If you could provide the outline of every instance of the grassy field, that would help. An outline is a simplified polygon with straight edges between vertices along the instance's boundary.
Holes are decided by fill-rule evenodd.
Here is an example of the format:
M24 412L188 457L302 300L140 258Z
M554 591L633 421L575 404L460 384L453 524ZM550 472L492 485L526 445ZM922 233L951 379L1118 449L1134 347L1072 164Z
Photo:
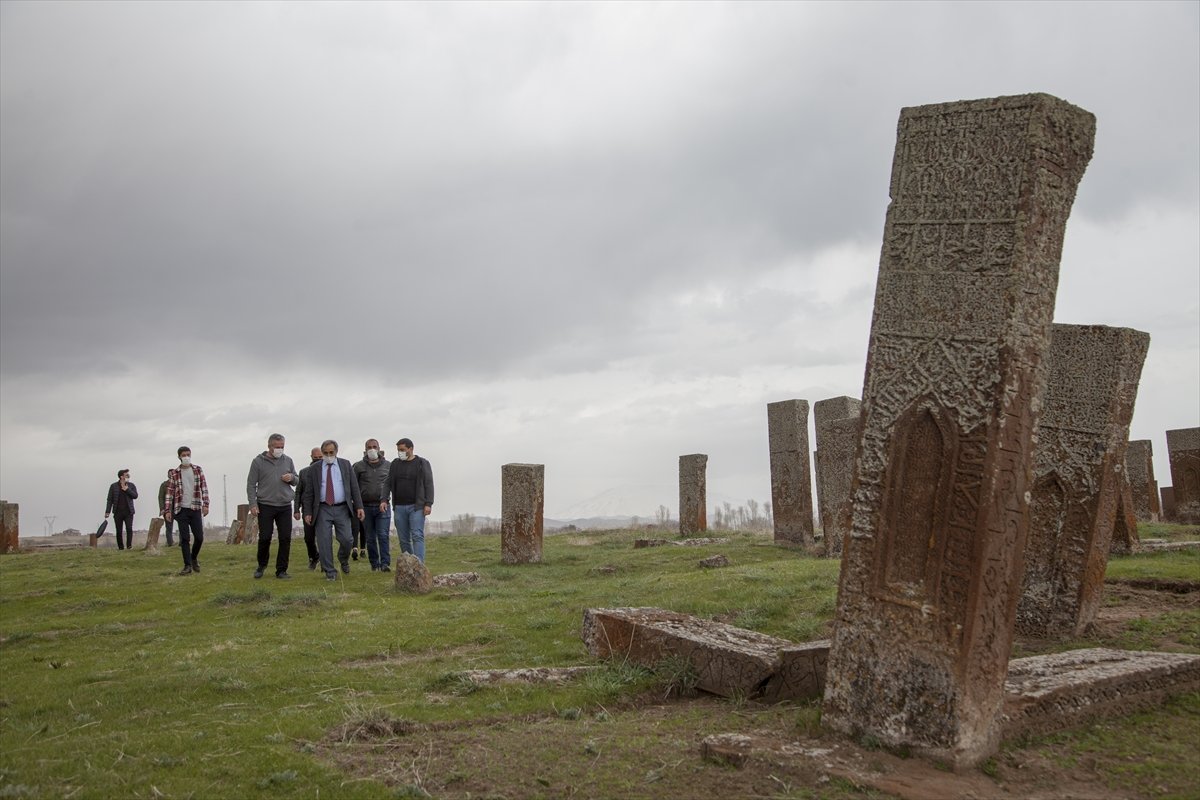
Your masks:
M456 676L465 669L592 664L578 636L584 608L599 606L663 606L798 641L826 636L835 606L838 563L777 547L762 537L734 534L726 545L632 550L633 531L547 536L544 565L501 566L497 536L439 537L429 541L428 567L435 573L478 570L481 583L415 597L394 593L389 576L358 567L332 584L306 569L302 545L293 547L293 581L253 580L254 548L205 544L201 574L179 578L179 553L73 551L0 557L0 797L157 798L488 796L693 796L709 793L697 780L732 796L762 795L725 767L650 759L658 736L675 736L691 749L696 734L764 724L816 735L816 706L768 708L702 698L660 712L646 708L687 677L613 665L563 686L476 687ZM1200 610L1168 608L1133 626L1070 644L1138 647L1170 641L1172 649L1200 653ZM439 762L437 780L411 753L380 756L379 744L408 730L444 730L439 746L459 746L461 776ZM1108 576L1200 580L1200 554L1184 552L1114 558ZM1092 758L1106 747L1128 758L1129 736L1097 735L1021 743L1023 748L1050 747L1062 758ZM539 774L505 775L504 746L540 730L530 749L546 748ZM816 788L776 781L768 797L882 796L872 790L835 779ZM1200 733L1200 704L1196 698L1145 718L1175 736ZM1172 767L1169 756L1154 778L1171 792L1196 779L1194 767ZM716 571L697 568L699 557L725 553L733 565ZM1155 535L1178 538L1200 532L1161 525ZM472 773L470 746L492 759ZM468 729L487 732L453 745L454 734ZM355 744L370 739L372 757L357 758Z

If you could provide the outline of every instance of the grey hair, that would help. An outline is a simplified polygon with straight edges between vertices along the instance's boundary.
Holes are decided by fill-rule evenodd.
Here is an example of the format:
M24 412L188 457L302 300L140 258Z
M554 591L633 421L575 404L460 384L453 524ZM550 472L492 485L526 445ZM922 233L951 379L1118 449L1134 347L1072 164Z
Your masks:
M268 443L276 441L286 441L284 435L277 433L272 433L268 438Z
M332 439L327 439L322 442L321 447L322 452L325 446L331 444L333 445L336 452L339 448L337 441Z

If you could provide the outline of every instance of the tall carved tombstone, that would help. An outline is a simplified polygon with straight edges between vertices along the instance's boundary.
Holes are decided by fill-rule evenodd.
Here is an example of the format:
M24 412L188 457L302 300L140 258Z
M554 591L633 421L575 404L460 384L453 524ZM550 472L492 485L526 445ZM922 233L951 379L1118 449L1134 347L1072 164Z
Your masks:
M813 543L814 535L808 436L808 403L804 400L795 399L769 403L767 407L774 541L801 545Z
M542 557L544 522L544 464L502 464L501 555L502 564L541 563Z
M249 508L249 504L238 504L237 509L238 533L234 543L254 544L258 542L259 527L255 518L250 515Z
M1173 487L1174 511L1174 521L1187 524L1200 524L1200 427L1166 431L1169 461Z
M1133 510L1137 520L1144 522L1157 522L1160 518L1160 507L1158 487L1154 475L1152 458L1153 453L1151 440L1133 440L1128 443L1125 462L1134 505Z
M1118 499L1118 503L1113 525L1113 530L1109 548L1109 554L1129 555L1136 551L1141 540L1138 533L1136 516L1133 511L1134 505L1130 484L1126 475L1122 474Z
M19 504L0 500L0 554L19 552L20 547L19 538Z
M1047 383L1037 430L1030 526L1026 548L1023 587L1017 615L1017 629L1027 635L1068 637L1081 634L1096 618L1122 487L1128 433L1144 359L1149 345L1149 334L1127 328L1054 324L1047 359Z
M704 454L691 454L679 456L679 531L681 536L686 537L707 530L706 503L706 467L708 456Z
M1063 233L1079 180L1091 155L1095 121L1090 113L1048 95L1038 94L907 108L901 111L866 369L850 532L843 555L836 620L828 666L823 721L844 734L868 733L887 745L905 746L963 768L987 758L996 748L1026 538L1035 428L1044 378L1041 361L1050 333Z
M816 450L815 455L817 492L825 556L840 558L844 539L848 526L847 504L849 500L853 478L855 453L857 445L861 400L844 396L818 401L814 404Z

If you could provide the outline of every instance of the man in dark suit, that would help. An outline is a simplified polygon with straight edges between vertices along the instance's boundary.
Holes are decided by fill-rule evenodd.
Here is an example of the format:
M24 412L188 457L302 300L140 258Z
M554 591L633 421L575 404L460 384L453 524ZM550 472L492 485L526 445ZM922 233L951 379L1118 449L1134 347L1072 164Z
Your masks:
M337 457L338 443L330 438L321 444L322 461L311 465L305 476L302 504L306 522L315 525L317 546L321 565L327 580L336 580L337 575L333 560L332 547L334 534L338 542L338 559L343 573L349 573L349 557L353 541L351 515L361 521L365 516L360 488L349 461Z

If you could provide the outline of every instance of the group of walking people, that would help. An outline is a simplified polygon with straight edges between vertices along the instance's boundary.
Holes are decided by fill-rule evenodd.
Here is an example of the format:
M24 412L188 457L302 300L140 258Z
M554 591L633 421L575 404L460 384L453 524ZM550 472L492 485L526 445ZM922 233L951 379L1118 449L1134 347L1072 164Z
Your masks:
M412 439L398 439L396 459L387 460L376 438L366 440L362 459L354 464L338 456L339 444L331 438L311 450L311 462L299 471L285 451L285 436L275 433L268 437L266 449L252 460L247 479L249 514L257 520L259 531L255 579L263 577L269 566L271 541L278 534L274 577L288 580L293 520L302 521L310 571L320 567L327 580L336 580L338 565L344 575L350 572L350 560L364 554L374 572L391 570L390 527L394 519L401 551L425 561L424 525L434 503L434 485L430 461L415 454ZM184 565L180 576L201 572L198 556L204 540L203 519L210 511L208 485L201 466L191 463L190 447L178 448L179 467L170 469L159 493L159 507L166 524L168 546L172 545L172 527L177 526ZM119 549L132 548L133 500L138 497L136 488L129 480L129 469L122 469L109 491L105 517L116 516ZM334 539L338 545L335 566ZM128 537L122 542L122 528Z

